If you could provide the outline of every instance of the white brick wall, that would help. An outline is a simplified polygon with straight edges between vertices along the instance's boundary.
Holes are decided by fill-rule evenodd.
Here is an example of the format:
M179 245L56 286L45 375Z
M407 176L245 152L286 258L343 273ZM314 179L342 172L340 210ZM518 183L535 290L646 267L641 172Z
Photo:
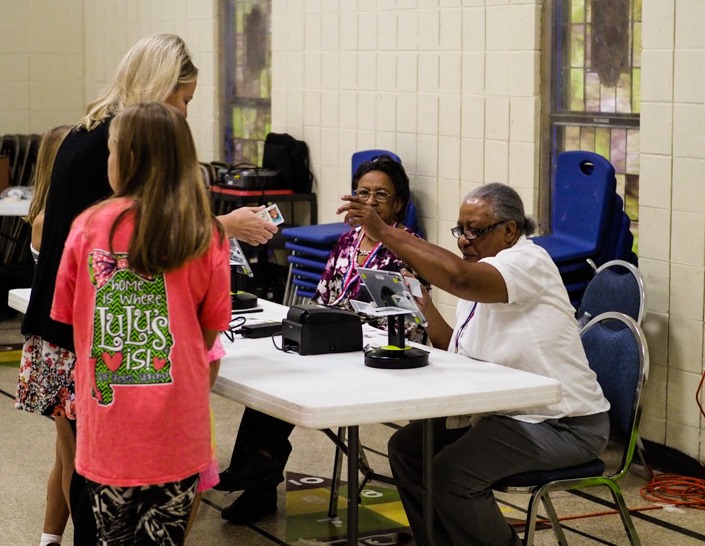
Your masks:
M42 132L53 125L78 123L87 105L111 79L122 55L141 37L158 32L177 33L185 39L199 68L199 79L196 98L189 107L189 120L201 159L206 161L220 157L221 140L219 124L217 83L220 69L216 52L219 37L216 15L217 0L107 0L96 2L77 2L73 0L0 0L0 71L3 75L0 85L0 134Z
M640 265L646 280L648 314L644 325L650 343L652 372L648 389L642 429L642 436L665 444L705 461L704 425L695 400L695 392L703 367L705 275L705 104L705 37L701 31L705 19L705 3L698 0L643 0L643 63L641 133L640 225Z
M83 84L84 56L82 3L66 0L0 0L0 111L0 134L19 133L41 133L49 127L65 123L79 118L84 107Z

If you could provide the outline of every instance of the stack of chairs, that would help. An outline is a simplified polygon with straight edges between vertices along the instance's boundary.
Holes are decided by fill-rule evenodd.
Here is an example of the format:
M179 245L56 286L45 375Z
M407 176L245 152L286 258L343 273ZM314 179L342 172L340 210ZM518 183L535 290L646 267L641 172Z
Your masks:
M9 160L9 186L30 186L34 184L34 172L36 165L37 155L42 135L40 134L9 134L5 135L0 135L0 155L8 156Z
M285 248L291 252L287 259L289 266L289 272L284 295L283 304L289 306L304 303L308 303L315 293L319 281L329 255L338 239L349 227L344 223L338 222L306 226L291 227L283 229L281 233L285 240ZM382 155L387 155L401 164L401 159L394 153L386 150L378 149L356 151L352 156L352 177L361 163L372 160ZM406 215L403 223L418 230L418 221L416 208L410 200Z
M31 236L31 228L21 216L5 216L0 218L0 291L0 319L16 316L16 311L7 306L7 296L9 289L31 287L34 265L29 248ZM26 187L34 185L34 175L41 134L8 134L0 136L0 156L7 156L8 166L8 178L1 181L0 191L4 190L5 181L11 187Z
M285 239L285 247L290 253L287 259L290 267L283 300L283 304L289 306L306 303L314 296L317 287L331 251L339 237L349 228L345 223L329 223L307 226L300 226L282 229L282 235Z
M546 249L558 267L572 303L578 308L583 294L597 267L611 260L620 259L636 264L636 256L632 253L633 237L630 231L630 220L624 211L624 203L616 191L615 170L608 160L597 154L585 151L566 151L558 155L551 206L552 232L547 235L534 237L533 241Z

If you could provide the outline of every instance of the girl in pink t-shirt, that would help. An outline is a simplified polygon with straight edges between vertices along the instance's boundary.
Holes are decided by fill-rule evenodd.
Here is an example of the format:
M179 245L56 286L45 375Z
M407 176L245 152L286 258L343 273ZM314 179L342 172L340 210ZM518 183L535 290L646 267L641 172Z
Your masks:
M174 108L161 102L128 106L115 117L110 126L108 172L116 196L79 214L73 225L61 260L51 318L73 325L76 352L77 472L86 478L98 530L99 544L182 544L200 475L212 462L209 398L210 366L207 354L219 331L227 328L230 317L228 246L218 223L214 220L200 174L193 140L185 118Z

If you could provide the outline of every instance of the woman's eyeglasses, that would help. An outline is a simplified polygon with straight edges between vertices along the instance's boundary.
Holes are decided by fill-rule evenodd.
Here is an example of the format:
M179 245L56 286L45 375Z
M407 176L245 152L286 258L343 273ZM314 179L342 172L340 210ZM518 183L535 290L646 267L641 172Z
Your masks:
M450 229L452 235L457 239L464 235L466 239L471 240L478 238L488 233L501 224L507 222L507 220L503 220L491 225L480 228L469 227L464 229L463 227L459 226Z
M377 203L384 203L388 202L390 198L395 196L395 194L391 194L384 190L371 191L364 189L360 189L355 192L355 195L365 201L367 201L371 195Z

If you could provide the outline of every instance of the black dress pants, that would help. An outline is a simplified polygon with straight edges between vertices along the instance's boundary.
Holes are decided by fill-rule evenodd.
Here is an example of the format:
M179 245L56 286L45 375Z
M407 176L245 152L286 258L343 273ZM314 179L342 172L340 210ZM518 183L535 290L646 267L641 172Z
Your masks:
M291 444L288 439L295 425L246 407L242 418L230 461L230 467L235 468L238 464L239 460L251 453L261 450L268 452L281 463L282 468L285 467L292 449Z

